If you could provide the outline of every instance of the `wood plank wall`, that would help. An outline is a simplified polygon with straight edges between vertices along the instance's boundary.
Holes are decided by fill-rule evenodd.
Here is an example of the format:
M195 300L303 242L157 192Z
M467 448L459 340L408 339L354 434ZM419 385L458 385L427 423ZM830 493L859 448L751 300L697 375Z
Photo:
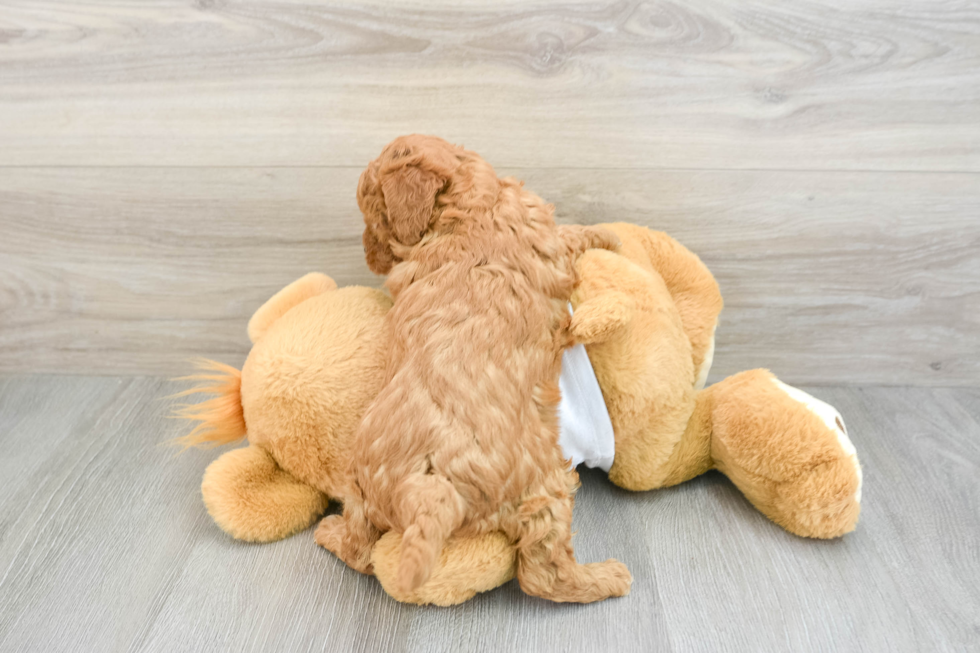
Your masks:
M622 2L368 2L341 6L315 1L6 0L0 7L0 372L179 374L190 356L203 355L238 364L247 353L246 320L268 295L308 270L324 270L342 283L379 284L363 263L354 185L360 170L392 136L413 131L435 133L479 151L503 173L517 175L557 206L560 220L571 222L633 221L669 232L701 255L720 281L725 298L713 378L763 365L793 383L975 385L980 378L980 2L893 0Z

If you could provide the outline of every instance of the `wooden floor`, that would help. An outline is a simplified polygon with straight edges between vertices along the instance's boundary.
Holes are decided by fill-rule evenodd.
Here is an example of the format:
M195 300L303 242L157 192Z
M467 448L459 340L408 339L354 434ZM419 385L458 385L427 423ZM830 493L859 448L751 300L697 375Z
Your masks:
M583 561L618 557L628 564L635 578L630 596L587 606L558 605L524 596L514 582L455 608L419 608L390 601L373 578L358 575L314 544L310 530L280 543L257 545L230 540L208 518L198 494L202 471L217 452L192 452L178 456L161 444L180 433L181 424L165 419L169 403L158 399L175 387L157 378L14 376L0 379L0 479L0 651L13 651L490 651L928 651L976 651L980 617L980 391L967 389L875 388L808 388L843 411L864 467L863 513L857 531L837 541L810 541L787 534L757 513L723 476L713 473L673 489L631 495L611 485L601 473L585 473L575 511L576 551Z

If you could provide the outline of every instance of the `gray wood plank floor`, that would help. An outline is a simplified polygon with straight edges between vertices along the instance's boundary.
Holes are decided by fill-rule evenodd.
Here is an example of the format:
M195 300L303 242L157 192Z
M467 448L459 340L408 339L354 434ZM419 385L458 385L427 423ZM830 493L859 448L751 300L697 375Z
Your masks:
M356 650L433 651L483 650L750 651L818 650L853 651L975 650L980 632L980 390L881 387L807 389L838 407L846 417L865 470L864 511L857 531L836 542L809 541L787 534L758 514L722 475L711 474L673 489L631 495L614 487L599 473L585 472L576 508L577 552L583 561L617 556L631 567L635 580L630 596L587 606L556 605L524 596L514 582L453 609L405 607L388 599L374 579L355 574L314 544L309 531L278 543L252 546L228 539L209 519L199 499L199 477L216 452L192 452L179 456L161 444L180 433L183 425L165 419L169 404L158 399L175 388L160 378L9 376L0 379L0 651Z

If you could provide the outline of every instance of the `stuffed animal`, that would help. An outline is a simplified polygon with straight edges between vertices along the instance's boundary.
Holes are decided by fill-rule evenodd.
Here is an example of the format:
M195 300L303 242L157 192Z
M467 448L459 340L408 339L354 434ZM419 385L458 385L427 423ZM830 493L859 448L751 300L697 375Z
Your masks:
M841 416L833 407L781 382L766 370L742 372L704 389L713 354L714 333L722 303L717 284L701 260L670 237L632 224L607 224L623 241L620 253L590 249L577 260L581 281L572 298L572 333L588 355L570 348L563 360L561 422L563 451L573 461L607 469L611 481L628 490L647 490L678 484L714 468L723 472L765 516L794 534L829 539L854 530L860 509L861 469ZM322 515L345 481L353 433L363 412L380 388L386 347L381 322L392 301L381 291L362 287L338 288L329 277L314 272L285 287L257 311L247 326L253 347L241 371L205 360L203 373L189 378L207 382L180 394L212 393L217 397L180 409L179 415L200 422L181 442L186 446L230 443L247 436L248 446L224 453L207 468L201 485L205 505L219 526L235 538L252 541L277 541L307 527ZM392 597L411 603L456 604L508 581L515 573L514 548L502 533L449 541L430 580L412 593L401 592L395 580L401 536L389 531L376 545L372 555L374 573Z

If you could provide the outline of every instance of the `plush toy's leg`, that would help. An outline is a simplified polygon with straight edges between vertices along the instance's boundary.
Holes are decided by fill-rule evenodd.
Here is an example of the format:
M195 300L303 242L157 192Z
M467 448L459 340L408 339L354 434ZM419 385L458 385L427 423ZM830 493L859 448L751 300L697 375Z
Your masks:
M363 501L355 497L350 497L345 500L343 515L327 515L319 524L315 533L315 542L333 553L352 569L367 574L373 573L371 562L371 551L381 534L367 518Z
M204 474L201 490L208 512L219 526L232 537L248 541L266 542L281 539L307 527L326 510L329 500L326 495L298 480L280 468L266 451L254 445L227 452L209 465Z
M473 597L476 593L491 590L511 580L516 573L516 551L513 545L503 533L496 532L483 536L468 538L451 538L442 550L439 560L427 582L414 591L406 592L398 581L398 570L401 557L401 535L390 530L375 545L371 557L374 573L388 594L398 601L423 605L432 604L443 606L459 604Z
M698 389L703 388L714 352L714 332L723 303L719 287L710 271L696 255L665 233L626 223L614 223L605 225L619 236L623 244L620 254L644 268L655 272L665 283L691 344L694 365L698 373Z
M860 510L861 488L861 469L841 416L834 408L796 389L781 383L767 370L754 370L735 375L709 388L711 408L711 454L715 467L725 473L756 507L773 521L797 535L820 538L837 537L854 529Z

